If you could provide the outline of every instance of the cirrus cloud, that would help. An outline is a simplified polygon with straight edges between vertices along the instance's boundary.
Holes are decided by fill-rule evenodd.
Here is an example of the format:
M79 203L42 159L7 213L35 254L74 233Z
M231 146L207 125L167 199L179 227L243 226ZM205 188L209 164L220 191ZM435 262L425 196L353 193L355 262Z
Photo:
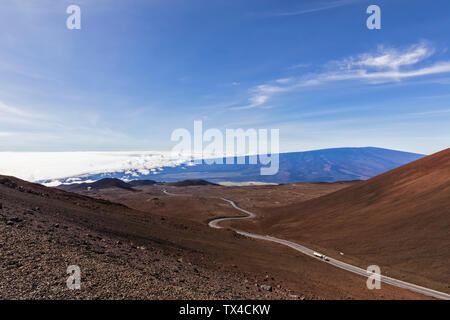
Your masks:
M287 78L277 79L254 87L249 90L250 95L247 105L232 108L234 109L251 109L264 106L274 95L293 91L307 87L318 86L329 83L341 81L359 81L368 84L374 84L394 82L398 82L406 79L446 73L450 73L450 61L440 61L432 63L426 63L429 58L435 53L435 49L424 41L405 48L391 48L379 46L376 52L372 53L365 53L343 59L336 61L331 61L324 66L324 71L316 73L310 73L291 78Z

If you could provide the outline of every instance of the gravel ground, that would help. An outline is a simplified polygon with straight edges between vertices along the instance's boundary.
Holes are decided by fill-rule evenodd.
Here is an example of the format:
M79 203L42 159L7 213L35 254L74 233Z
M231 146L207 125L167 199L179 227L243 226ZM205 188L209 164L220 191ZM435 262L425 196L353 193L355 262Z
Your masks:
M115 213L121 214L128 219L139 217L139 213L125 207L59 191L54 194L52 190L40 186L30 185L15 179L0 178L0 299L247 299L251 298L260 299L298 298L285 290L269 287L242 273L223 270L213 270L202 264L211 259L200 252L189 252L156 237L149 239L139 239L120 230L114 233L109 230L102 233L102 225L109 223L108 217L101 212L109 213L112 220L116 218ZM81 290L68 290L66 282L69 276L66 272L69 265L78 265L81 270ZM142 218L142 223L148 222L147 217ZM148 227L156 228L155 223Z

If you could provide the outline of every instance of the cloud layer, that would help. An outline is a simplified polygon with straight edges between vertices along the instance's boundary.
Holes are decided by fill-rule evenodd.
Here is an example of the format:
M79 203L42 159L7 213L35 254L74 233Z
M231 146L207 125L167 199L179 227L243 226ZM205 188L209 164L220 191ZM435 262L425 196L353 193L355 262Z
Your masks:
M104 173L126 172L133 176L133 172L144 174L148 174L163 167L171 166L175 166L190 160L190 157L174 156L169 152L138 152L0 152L0 174L13 176L33 182L45 180L54 180L49 185L57 185L61 183L57 179Z
M450 61L439 61L432 63L428 62L431 56L435 53L435 49L426 43L422 42L402 49L380 46L375 53L365 53L336 61L331 61L324 66L322 72L311 73L290 78L277 79L265 84L259 85L251 89L247 105L236 107L233 109L249 109L261 107L269 101L271 97L278 94L298 90L302 88L327 84L340 81L358 81L367 84L374 84L394 82L398 82L406 79L445 73L450 73Z

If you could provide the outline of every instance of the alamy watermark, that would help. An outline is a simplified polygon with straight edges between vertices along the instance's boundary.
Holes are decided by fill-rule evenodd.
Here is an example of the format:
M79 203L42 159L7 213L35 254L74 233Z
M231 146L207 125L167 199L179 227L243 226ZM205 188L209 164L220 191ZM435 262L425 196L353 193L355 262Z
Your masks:
M73 29L80 30L81 28L81 9L79 6L75 5L71 5L67 7L66 12L66 13L70 15L67 19L66 21L66 25L69 30L75 30Z
M210 128L203 132L203 121L194 121L194 127L193 134L187 129L183 128L179 128L173 131L171 136L171 140L179 143L171 149L174 157L182 155L192 157L194 164L222 164L229 165L236 164L261 165L260 172L261 175L274 175L278 173L279 167L279 129L270 129L270 137L268 129L226 129L225 134L220 130L216 128Z
M366 25L369 30L372 30L377 29L377 30L381 29L381 10L379 6L377 5L371 5L367 8L366 13L371 15L366 19Z
M81 288L81 270L79 266L77 265L71 265L67 268L66 273L70 275L66 281L67 288L70 290L80 290Z
M381 270L379 266L375 265L370 265L367 269L368 278L366 282L367 288L370 290L377 289L381 289Z

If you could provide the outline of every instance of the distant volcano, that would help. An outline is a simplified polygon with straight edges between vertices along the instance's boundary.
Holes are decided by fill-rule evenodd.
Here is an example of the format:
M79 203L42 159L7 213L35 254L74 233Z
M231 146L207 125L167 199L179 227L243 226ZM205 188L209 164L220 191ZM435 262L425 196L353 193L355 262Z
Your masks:
M80 182L85 181L99 180L105 178L118 178L126 181L146 179L171 182L183 180L197 180L202 179L213 183L224 182L245 182L250 181L272 183L315 182L329 182L359 180L365 180L423 157L425 155L379 148L365 147L363 148L341 148L327 149L303 152L283 153L279 155L279 170L277 174L264 176L260 174L260 164L249 164L248 157L245 157L245 164L204 164L193 165L188 162L174 166L164 166L159 169L147 174L138 172L138 168L130 174L130 170L125 171L86 175L80 178ZM63 183L71 183L72 179L58 179ZM52 181L40 181L47 183Z

